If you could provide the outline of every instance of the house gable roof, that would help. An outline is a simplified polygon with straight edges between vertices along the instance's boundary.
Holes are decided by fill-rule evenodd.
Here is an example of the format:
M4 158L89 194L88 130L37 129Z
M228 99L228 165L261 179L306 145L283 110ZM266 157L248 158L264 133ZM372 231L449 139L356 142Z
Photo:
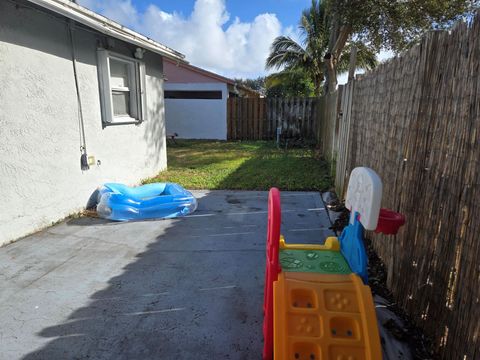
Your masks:
M217 74L195 66L185 62L176 62L167 58L163 60L167 63L175 65L190 72L201 75L201 77L206 77L215 80L215 82L220 82L232 85L235 85L235 81ZM168 72L164 70L166 73L167 77L169 76ZM171 79L172 82L178 82L174 80L176 79Z
M184 62L185 55L155 41L122 25L92 11L79 5L72 1L68 0L27 0L29 2L58 14L62 15L94 30L117 39L133 44L142 48L179 62Z

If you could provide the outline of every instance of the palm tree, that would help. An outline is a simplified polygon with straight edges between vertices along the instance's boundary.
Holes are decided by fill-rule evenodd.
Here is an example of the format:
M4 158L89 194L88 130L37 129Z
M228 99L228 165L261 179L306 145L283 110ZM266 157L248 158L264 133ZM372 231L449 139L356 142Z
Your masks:
M314 85L316 97L321 94L325 68L324 58L328 50L329 34L327 22L328 21L325 6L325 2L321 0L312 0L311 7L303 11L299 26L300 33L302 40L302 44L298 43L290 37L286 36L279 36L273 41L269 55L266 61L266 69L282 69L278 75L283 76L292 71L296 72L301 71L305 72L311 79ZM345 48L338 63L338 71L342 72L348 70L349 62L349 53L354 44L357 48L357 68L370 69L374 68L377 64L375 53L362 43L349 43Z
M289 70L280 72L270 75L265 78L266 93L264 94L268 97L309 97L316 96L314 85L310 77L304 71L298 70Z

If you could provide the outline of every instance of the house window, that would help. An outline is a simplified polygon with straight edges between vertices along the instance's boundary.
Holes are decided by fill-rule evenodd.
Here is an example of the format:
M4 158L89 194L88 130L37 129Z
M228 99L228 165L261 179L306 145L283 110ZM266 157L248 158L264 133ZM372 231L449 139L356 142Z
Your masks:
M103 49L98 49L98 66L100 89L100 95L102 111L102 120L105 125L112 125L138 123L145 120L146 109L145 88L145 64L136 59L113 53Z

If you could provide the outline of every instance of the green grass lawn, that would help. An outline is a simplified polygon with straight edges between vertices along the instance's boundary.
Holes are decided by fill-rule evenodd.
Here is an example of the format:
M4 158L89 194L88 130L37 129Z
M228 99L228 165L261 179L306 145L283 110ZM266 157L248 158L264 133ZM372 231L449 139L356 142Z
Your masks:
M157 182L176 182L188 189L228 189L251 190L266 190L274 186L282 190L325 190L332 186L328 162L314 158L314 149L291 149L286 151L277 149L273 142L257 141L232 142L216 141L184 140L177 140L177 144L169 144L167 148L168 164L168 170L161 172L158 176L145 180L144 183Z

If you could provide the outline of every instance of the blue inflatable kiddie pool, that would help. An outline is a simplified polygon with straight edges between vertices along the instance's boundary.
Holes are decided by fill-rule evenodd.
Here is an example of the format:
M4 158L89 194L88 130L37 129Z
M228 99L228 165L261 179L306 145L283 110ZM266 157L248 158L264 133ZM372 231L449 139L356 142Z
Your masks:
M197 205L197 200L191 193L176 183L157 183L149 184L137 187L130 187L122 184L112 183L105 183L99 190L97 204L97 213L100 217L116 221L123 221L159 218L171 218L183 216L193 213L196 209Z

